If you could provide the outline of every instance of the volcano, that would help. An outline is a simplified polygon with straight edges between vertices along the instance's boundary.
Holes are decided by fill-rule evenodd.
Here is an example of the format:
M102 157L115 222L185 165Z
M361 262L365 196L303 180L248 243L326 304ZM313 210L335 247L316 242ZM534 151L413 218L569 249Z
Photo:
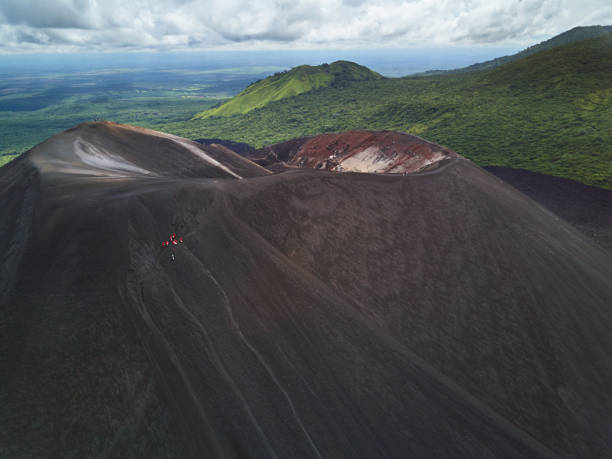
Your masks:
M413 173L440 166L447 160L457 157L456 153L451 150L415 136L399 132L359 130L339 133L332 133L292 140L268 146L246 154L256 161L266 165L282 164L291 167L302 167L342 172L388 173L399 174Z
M612 255L563 220L473 163L442 147L393 134L361 133L358 141L371 149L352 170L395 155L378 174L316 169L325 158L313 147L291 157L302 165L276 174L219 145L201 145L175 136L107 122L85 123L49 139L0 170L0 260L0 350L1 386L0 457L600 457L608 455L612 428ZM349 138L338 135L308 141L337 158L355 151ZM160 243L175 229L184 241L173 262ZM396 155L387 140L418 142ZM410 172L397 166L420 155Z

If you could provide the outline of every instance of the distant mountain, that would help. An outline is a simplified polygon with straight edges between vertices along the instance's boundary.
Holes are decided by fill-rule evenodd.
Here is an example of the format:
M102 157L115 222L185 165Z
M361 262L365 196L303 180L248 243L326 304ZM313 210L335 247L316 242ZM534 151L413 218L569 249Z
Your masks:
M481 165L492 165L519 168L580 181L586 184L612 189L612 102L612 33L551 48L490 69L480 71L418 77L386 78L359 82L343 87L329 87L272 102L260 109L241 115L194 120L184 124L174 133L187 137L215 137L245 142L257 147L321 133L360 129L401 131L417 135L447 146Z
M379 74L363 66L347 61L337 61L331 64L323 64L319 66L302 65L285 72L280 72L252 84L239 94L224 104L197 114L194 118L206 118L214 116L227 116L246 113L254 109L262 107L273 101L279 100L324 87L341 87L353 82L384 78Z
M522 51L513 55L500 57L492 60L474 64L464 68L449 70L434 70L421 73L420 75L428 75L446 73L455 73L479 71L496 67L540 52L573 43L579 41L595 37L612 32L612 25L606 26L592 26L576 27L572 29L540 43L529 47Z
M588 92L588 98L582 102L588 104L588 100L595 102L597 91L608 91L612 84L610 77L612 70L612 33L607 33L593 38L577 41L554 47L522 57L502 66L496 66L482 78L491 83L523 92L544 91L551 89L559 90L565 88L569 90L568 97L583 88ZM599 103L609 107L606 96Z

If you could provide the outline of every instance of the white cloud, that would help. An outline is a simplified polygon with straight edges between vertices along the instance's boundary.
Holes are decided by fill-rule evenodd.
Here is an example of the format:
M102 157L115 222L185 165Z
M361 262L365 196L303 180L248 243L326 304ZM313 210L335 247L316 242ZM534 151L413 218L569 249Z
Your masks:
M519 44L529 45L578 25L612 24L612 7L607 0L368 0L262 0L255 2L250 0L96 0L1 0L0 5L0 53L38 51L102 51L136 49L239 48L323 48L398 47L437 45Z

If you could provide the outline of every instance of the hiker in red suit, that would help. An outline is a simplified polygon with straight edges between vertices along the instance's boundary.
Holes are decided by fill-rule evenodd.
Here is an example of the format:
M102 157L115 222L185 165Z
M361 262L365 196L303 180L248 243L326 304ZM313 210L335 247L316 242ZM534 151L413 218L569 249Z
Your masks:
M175 259L174 246L176 246L183 243L183 237L181 236L177 238L176 233L173 232L170 236L167 241L162 241L162 248L165 248L170 246L171 252L171 260L174 261Z

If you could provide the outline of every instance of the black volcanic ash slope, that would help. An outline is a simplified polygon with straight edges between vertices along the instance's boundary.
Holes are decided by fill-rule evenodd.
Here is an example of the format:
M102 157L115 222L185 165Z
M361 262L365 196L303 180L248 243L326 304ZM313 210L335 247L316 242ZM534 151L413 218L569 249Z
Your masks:
M107 123L92 123L58 135L0 170L1 260L0 385L0 456L5 457L492 457L605 457L611 435L612 325L612 258L575 230L504 183L459 157L433 171L401 177L297 169L275 176L225 150L212 151L177 138ZM186 240L173 263L159 245L174 221Z
M568 179L546 175L521 169L517 169L495 166L486 166L485 169L513 186L567 221L571 223L612 253L612 190L589 186L579 182Z

